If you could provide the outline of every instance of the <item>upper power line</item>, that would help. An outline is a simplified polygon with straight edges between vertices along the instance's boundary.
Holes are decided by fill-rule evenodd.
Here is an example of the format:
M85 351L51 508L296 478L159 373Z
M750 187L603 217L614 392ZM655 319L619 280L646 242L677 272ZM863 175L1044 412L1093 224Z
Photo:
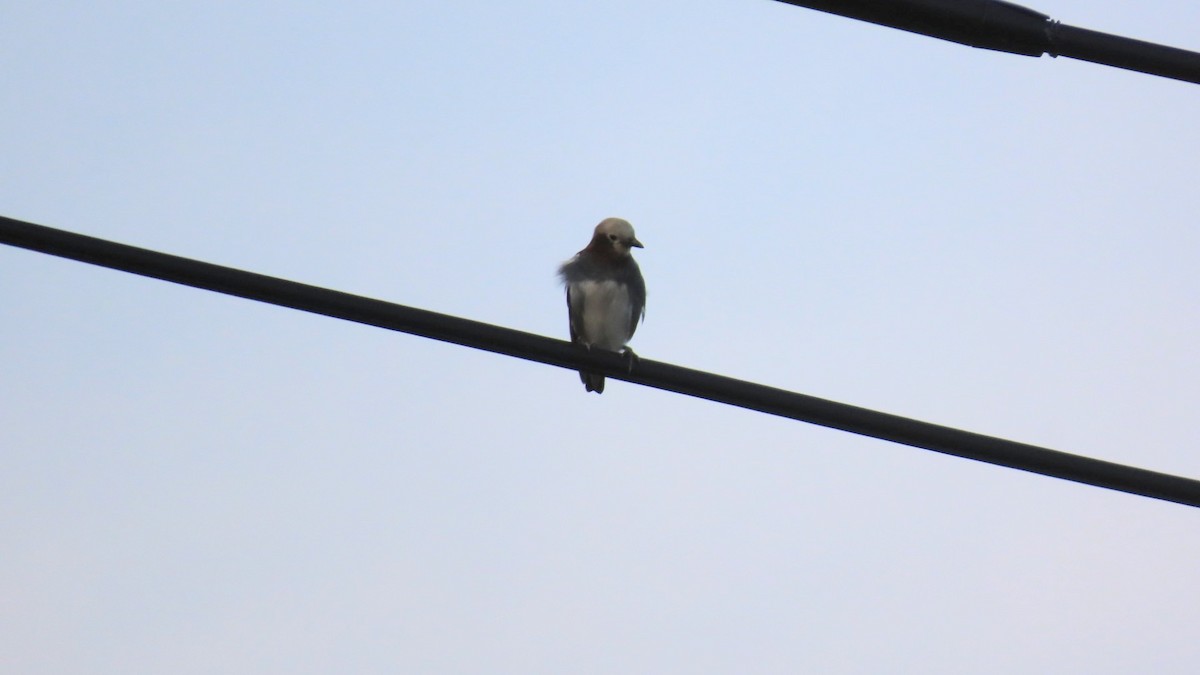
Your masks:
M1046 54L1068 57L1200 84L1200 53L1175 48L1062 24L1037 11L1000 0L777 0L785 3L818 10L977 47L1036 57Z
M1200 481L964 431L643 358L631 369L627 360L615 352L585 351L570 342L167 254L25 222L0 216L0 242L36 251L199 288L408 333L575 370L602 372L609 377L952 455L1200 508Z

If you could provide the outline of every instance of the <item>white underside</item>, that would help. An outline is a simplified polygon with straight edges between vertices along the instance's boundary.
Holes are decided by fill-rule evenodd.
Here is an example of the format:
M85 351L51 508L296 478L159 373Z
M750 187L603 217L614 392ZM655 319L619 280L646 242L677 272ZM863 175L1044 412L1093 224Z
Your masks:
M589 345L613 351L617 351L623 348L631 338L630 327L633 323L633 309L627 286L613 281L584 281L572 285L572 295L583 299L584 312L582 318L582 325L576 327L580 340Z

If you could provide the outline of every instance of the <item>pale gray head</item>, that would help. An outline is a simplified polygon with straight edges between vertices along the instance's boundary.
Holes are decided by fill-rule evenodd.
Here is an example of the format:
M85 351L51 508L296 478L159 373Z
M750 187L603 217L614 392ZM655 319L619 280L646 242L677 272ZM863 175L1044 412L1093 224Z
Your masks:
M628 255L632 247L643 248L643 244L636 238L632 225L627 221L620 218L611 217L603 220L596 226L590 247L595 248L607 247L621 255Z

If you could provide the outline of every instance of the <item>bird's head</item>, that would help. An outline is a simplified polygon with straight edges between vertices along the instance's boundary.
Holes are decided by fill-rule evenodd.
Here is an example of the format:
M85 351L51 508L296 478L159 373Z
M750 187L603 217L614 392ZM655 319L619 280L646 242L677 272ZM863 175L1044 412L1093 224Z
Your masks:
M600 251L611 251L623 256L629 255L631 248L643 248L643 244L636 238L632 225L625 219L610 217L602 221L596 226L590 248Z

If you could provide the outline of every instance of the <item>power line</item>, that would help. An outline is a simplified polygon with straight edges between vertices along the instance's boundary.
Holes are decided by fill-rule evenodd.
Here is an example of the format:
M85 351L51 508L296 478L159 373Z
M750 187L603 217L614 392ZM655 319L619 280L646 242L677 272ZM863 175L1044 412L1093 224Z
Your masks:
M777 0L786 3L861 20L976 47L1036 57L1046 54L1068 57L1200 84L1200 53L1066 25L1052 20L1046 14L1001 0Z
M643 358L630 370L628 361L616 353L597 350L588 353L569 342L479 322L135 247L0 216L0 243L195 287L567 368L597 371L613 378L947 454L1200 508L1200 481L964 431Z

